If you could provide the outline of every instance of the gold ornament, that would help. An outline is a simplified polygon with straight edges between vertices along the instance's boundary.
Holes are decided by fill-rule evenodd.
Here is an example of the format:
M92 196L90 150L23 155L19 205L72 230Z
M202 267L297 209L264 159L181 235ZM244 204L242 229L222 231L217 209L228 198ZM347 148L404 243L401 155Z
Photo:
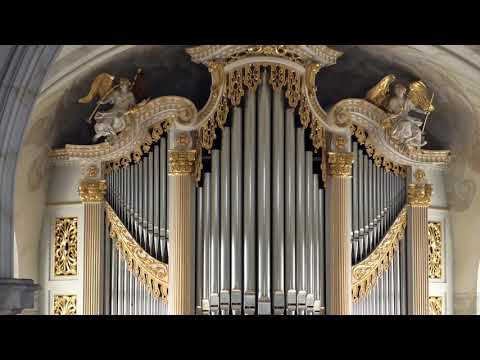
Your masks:
M57 218L55 225L54 272L55 276L70 276L77 275L77 264L78 226L78 218L74 217L70 218Z
M430 279L442 279L442 270L443 266L442 259L442 248L441 223L435 222L429 222L428 225L429 255L428 270Z
M347 177L351 176L352 169L352 165L354 161L354 153L336 153L328 152L328 172L330 176L343 177Z
M176 150L168 150L168 174L174 176L182 176L189 175L193 174L197 151L195 150L182 151Z
M76 315L77 313L77 308L76 295L55 295L54 298L54 309L53 311L54 315Z
M102 202L107 189L107 185L105 180L91 180L87 179L80 182L79 189L79 194L82 202Z

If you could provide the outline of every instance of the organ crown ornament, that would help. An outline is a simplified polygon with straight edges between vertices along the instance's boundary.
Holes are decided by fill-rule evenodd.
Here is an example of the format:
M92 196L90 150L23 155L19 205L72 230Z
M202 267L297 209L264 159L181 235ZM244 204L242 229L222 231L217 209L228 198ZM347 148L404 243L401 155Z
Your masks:
M423 138L424 129L429 115L434 109L433 103L434 95L429 96L427 87L424 82L420 81L413 82L409 84L408 88L399 82L395 83L396 77L391 74L384 78L367 93L366 98L368 101L386 111L389 115L382 122L382 126L387 129L388 134L394 143L404 146L411 149L417 149L426 145L426 141ZM424 120L413 116L413 113L420 113L425 115Z

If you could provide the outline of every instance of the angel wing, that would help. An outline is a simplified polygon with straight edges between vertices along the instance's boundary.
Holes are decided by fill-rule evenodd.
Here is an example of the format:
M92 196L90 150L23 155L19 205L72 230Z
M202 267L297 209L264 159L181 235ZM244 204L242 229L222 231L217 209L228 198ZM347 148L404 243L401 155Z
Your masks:
M407 96L410 101L416 106L424 111L429 113L435 110L432 104L432 99L429 95L426 85L421 81L412 82L409 86L409 90Z
M384 107L384 103L388 96L390 90L390 86L396 78L393 74L391 74L385 77L370 90L367 92L366 99L379 107Z
M102 73L97 76L92 83L89 93L84 97L83 97L77 101L84 104L91 102L97 95L102 99L112 88L113 82L115 77L107 73Z

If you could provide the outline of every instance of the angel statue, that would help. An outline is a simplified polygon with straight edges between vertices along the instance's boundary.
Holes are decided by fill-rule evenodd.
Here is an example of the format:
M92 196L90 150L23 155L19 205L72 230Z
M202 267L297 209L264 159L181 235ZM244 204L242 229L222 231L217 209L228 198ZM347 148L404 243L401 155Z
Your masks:
M90 103L95 97L100 96L96 106L87 121L88 123L92 124L92 117L95 121L94 129L95 131L94 142L102 137L106 137L107 141L112 141L121 132L127 127L126 119L125 115L134 108L145 104L146 101L137 104L135 100L140 98L138 77L143 73L139 68L133 82L125 78L120 78L117 85L113 85L114 78L111 74L103 73L96 77L92 84L88 95L78 100L83 104ZM100 106L109 104L114 105L111 109L104 111L98 111Z
M423 138L423 134L428 116L434 109L432 104L433 100L433 95L429 100L426 85L421 81L412 82L407 89L404 85L397 83L392 86L395 79L395 75L389 75L384 78L373 88L367 94L366 99L381 108L387 111L390 115L384 122L393 122L390 133L391 137L395 142L406 145L408 147L415 147L419 148L425 146L427 142ZM412 115L411 111L426 115L423 121ZM390 93L393 86L393 94Z

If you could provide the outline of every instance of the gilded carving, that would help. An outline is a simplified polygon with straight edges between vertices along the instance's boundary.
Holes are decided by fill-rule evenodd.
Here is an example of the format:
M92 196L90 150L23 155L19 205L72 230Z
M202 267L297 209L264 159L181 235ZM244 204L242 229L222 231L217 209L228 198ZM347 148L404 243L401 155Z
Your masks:
M92 180L88 179L80 182L79 188L79 192L80 198L82 202L99 202L103 201L107 188L106 180Z
M163 263L149 255L146 251L142 249L131 235L114 211L107 203L106 205L106 217L110 230L109 234L111 239L115 241L115 244L124 260L125 260L129 270L140 279L154 298L167 302L168 290L168 265Z
M70 276L77 275L77 256L78 234L78 218L74 217L69 218L57 218L55 224L54 262L54 272L55 276Z
M182 151L178 150L168 150L168 174L170 175L177 176L190 175L194 173L195 162L196 158L197 151L195 150Z
M441 296L429 296L429 314L432 315L442 315L443 313L443 300Z
M54 309L53 311L54 315L77 315L77 299L76 295L54 295Z
M351 176L352 169L352 165L354 160L354 153L336 153L328 152L328 172L330 176L343 177L347 177Z
M415 175L416 179L416 183L412 184L409 184L408 189L407 198L408 196L408 202L411 206L420 207L429 207L431 204L431 196L433 191L431 185L425 183L425 173L421 170L417 170Z
M352 290L353 302L355 303L362 298L367 295L374 286L379 276L388 269L395 253L398 249L399 243L404 235L407 222L407 209L403 208L399 215L380 244L375 249L367 258L352 267Z
M429 279L442 279L443 265L442 257L443 247L442 240L441 223L437 222L428 222L429 258L428 267Z

